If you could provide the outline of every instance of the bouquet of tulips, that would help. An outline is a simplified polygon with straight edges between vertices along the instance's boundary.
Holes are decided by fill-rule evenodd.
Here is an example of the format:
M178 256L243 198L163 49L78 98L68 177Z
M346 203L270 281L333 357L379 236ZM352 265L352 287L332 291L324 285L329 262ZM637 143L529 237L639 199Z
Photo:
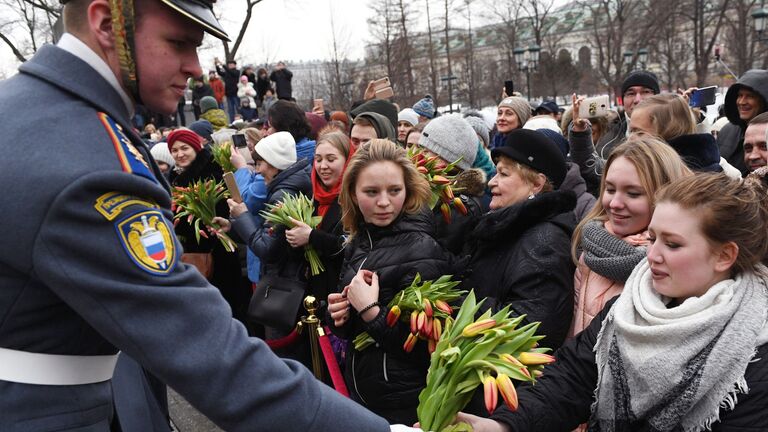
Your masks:
M477 304L473 290L463 303L455 320L447 319L445 329L432 356L425 389L420 393L417 413L421 428L426 431L451 432L472 430L467 424L451 425L459 411L464 408L479 385L483 384L486 408L490 414L496 408L499 392L508 407L514 411L518 405L517 394L512 380L534 382L542 373L543 366L554 361L547 348L538 348L538 341L544 337L534 335L540 323L531 323L518 328L525 316L512 317L508 306L493 315L490 310L475 320L475 316L482 303Z
M212 145L211 149L215 162L222 167L223 172L234 172L235 168L231 161L232 149L232 145L231 141L224 141L221 143Z
M216 217L216 207L219 201L229 197L229 193L221 182L217 182L212 179L194 181L189 187L174 187L172 194L173 201L172 210L176 213L174 217L174 226L176 226L182 218L186 218L188 223L194 228L196 240L200 243L200 237L209 238L208 233L219 239L227 252L235 252L235 244L230 237L221 231L221 227L213 222L213 218Z
M461 282L451 280L451 275L445 275L433 281L423 281L418 273L412 283L406 288L398 293L387 306L389 310L386 318L388 326L394 327L399 320L410 323L411 332L404 342L403 349L407 352L411 352L420 338L427 341L427 347L430 353L434 351L441 336L445 320L450 318L453 311L449 303L458 299L465 291L456 290L456 286ZM362 351L374 342L373 338L365 331L355 338L353 342L356 350Z
M300 192L299 194L287 197L281 202L274 205L267 205L265 210L260 212L262 217L274 225L282 225L290 228L294 227L294 223L291 222L291 218L305 223L313 229L317 227L322 219L320 216L312 216L314 208L311 200ZM311 274L315 276L326 270L319 258L317 252L311 244L304 245L304 255L310 266Z
M464 204L459 197L454 196L455 187L453 185L456 176L450 174L458 163L460 162L461 158L447 165L437 156L427 157L421 149L415 146L408 149L408 155L419 171L428 180L431 190L431 197L429 203L429 208L432 209L441 201L440 209L446 223L451 223L452 218L451 213L450 206L454 206L459 212L465 215L467 214L467 210Z

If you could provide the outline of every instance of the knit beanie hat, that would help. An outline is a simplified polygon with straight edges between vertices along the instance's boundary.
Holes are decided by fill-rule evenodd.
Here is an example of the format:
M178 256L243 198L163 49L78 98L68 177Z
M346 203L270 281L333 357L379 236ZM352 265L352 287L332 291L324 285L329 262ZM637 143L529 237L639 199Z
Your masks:
M481 139L485 148L489 147L490 143L489 144L490 139L489 130L485 122L482 118L474 116L467 116L463 118L474 130L477 136Z
M255 147L255 152L268 163L279 170L284 170L297 162L296 144L292 135L288 132L283 131L274 133L264 138L257 143Z
M498 107L509 107L514 111L518 118L521 126L525 124L531 116L531 107L527 100L521 97L512 96L504 99L499 103Z
M215 98L211 96L206 96L200 99L200 108L202 113L204 113L212 109L216 109L218 108L218 104Z
M633 86L640 86L651 89L656 94L660 93L659 81L656 75L648 71L641 70L639 71L633 71L626 76L621 87L621 95L622 98L627 89Z
M434 118L435 110L435 106L431 96L426 96L414 104L412 108L417 114L425 117L429 119Z
M413 109L409 108L405 108L398 113L398 123L404 121L408 123L412 126L416 126L418 123L418 115Z
M207 120L201 119L190 124L189 129L205 139L210 142L211 140L211 136L213 132L213 127L211 123Z
M338 121L343 122L347 129L349 129L350 125L350 121L349 117L345 112L341 111L332 111L330 114L330 120L334 121Z
M152 157L158 162L163 162L167 164L172 168L175 166L175 161L172 156L167 146L162 144L158 144L153 146L150 150Z
M190 146L198 153L202 150L203 141L202 137L190 129L184 128L180 128L171 132L167 137L167 148L170 152L174 144L178 141L180 141Z
M478 138L473 128L464 119L457 115L440 116L429 122L424 129L419 140L419 145L431 151L451 163L461 158L456 167L464 170L471 168L477 154Z
M559 188L566 175L567 169L565 158L557 145L540 132L524 129L516 129L507 134L503 145L492 150L492 156L494 160L501 156L505 156L531 168L536 171L545 175L552 183L555 189Z

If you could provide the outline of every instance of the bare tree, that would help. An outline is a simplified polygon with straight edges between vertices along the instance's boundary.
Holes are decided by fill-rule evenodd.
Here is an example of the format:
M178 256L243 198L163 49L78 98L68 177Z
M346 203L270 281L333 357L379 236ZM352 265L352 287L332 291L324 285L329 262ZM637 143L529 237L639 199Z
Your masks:
M503 49L503 55L505 62L505 69L503 73L505 77L512 78L517 72L513 53L517 45L517 31L522 9L522 4L521 0L484 0L486 13L485 18L500 21L497 28L500 39ZM500 93L497 87L496 94Z
M436 59L434 51L434 47L433 36L430 12L429 5L430 7L430 0L425 0L426 9L428 44L428 50L430 69L430 85L431 83L430 92L437 103L439 97L438 93Z
M532 32L534 36L534 40L537 45L542 45L544 35L548 34L554 25L556 23L548 18L556 0L526 0L522 3L522 7L527 14L527 18L530 20Z
M228 41L222 41L225 55L225 59L229 60L235 58L243 40L253 15L254 7L263 0L245 0L244 6L245 14L239 30L238 35L235 39L234 43L231 48ZM235 15L234 13L229 15Z
M452 5L452 0L444 0L444 27L445 49L447 68L447 72L446 76L447 80L449 97L449 103L452 103L453 79L450 45L450 32L449 13L449 9ZM454 109L451 104L450 110Z
M726 12L731 0L689 0L684 2L679 14L690 25L693 35L694 70L696 74L696 86L702 86L706 84L709 73L709 66L713 57L713 48L717 40L724 22Z
M0 38L11 50L18 61L23 62L30 56L36 52L39 46L53 41L53 27L56 20L60 17L62 6L53 0L1 0L0 5Z
M755 60L755 50L759 42L752 36L754 31L752 26L753 24L750 14L752 10L758 2L755 0L731 0L731 8L729 16L726 20L727 27L723 38L726 42L726 53L728 53L728 58L732 59L735 71L739 76L748 70L752 68Z
M356 74L354 63L348 59L349 41L349 35L345 32L343 28L339 29L336 25L333 11L330 15L331 23L332 38L330 50L330 60L325 64L328 78L328 92L330 99L330 107L338 109L346 110L352 102L348 93L349 86L353 83Z
M403 73L406 77L406 90L405 94L400 95L407 104L413 103L415 88L413 73L412 57L412 42L408 32L414 21L413 12L411 8L411 3L403 0L397 0L396 5L398 9L399 27L399 34L397 38L397 50L404 69Z
M681 31L679 20L674 17L678 17L683 4L676 2L669 3L669 18L659 27L657 42L655 46L655 53L662 72L660 77L670 91L678 87L683 88L687 88L687 73L691 50L690 43L690 36Z
M626 49L632 50L634 55L629 62L630 66L637 63L639 49L647 47L653 39L655 30L658 25L658 20L654 15L662 15L665 9L651 1L621 0L593 0L582 2L583 7L590 12L589 21L592 45L597 54L597 70L608 86L617 94L624 75L627 71L623 54ZM652 8L659 8L657 14L651 14Z
M370 33L375 39L380 52L375 56L381 62L383 62L387 74L392 82L393 87L397 88L399 83L395 80L396 76L394 57L396 49L395 44L397 20L396 12L393 4L393 0L377 0L370 5L375 17L368 19L368 25Z
M466 84L468 102L470 107L476 107L476 100L477 90L475 57L473 36L472 17L471 13L473 0L463 0L464 4L464 11L467 21L467 29L464 46L465 75L464 80Z

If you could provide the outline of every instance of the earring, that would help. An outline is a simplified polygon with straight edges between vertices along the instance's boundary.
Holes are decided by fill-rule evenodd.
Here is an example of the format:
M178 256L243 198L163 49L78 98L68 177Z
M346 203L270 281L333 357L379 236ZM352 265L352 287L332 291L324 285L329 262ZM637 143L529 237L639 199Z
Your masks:
M535 198L535 194L533 193L532 193L528 196L528 200L531 200Z

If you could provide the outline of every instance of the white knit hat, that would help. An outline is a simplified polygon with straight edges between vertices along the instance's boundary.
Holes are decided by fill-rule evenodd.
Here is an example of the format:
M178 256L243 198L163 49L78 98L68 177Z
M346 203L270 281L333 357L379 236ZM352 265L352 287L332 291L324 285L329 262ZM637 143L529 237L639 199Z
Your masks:
M416 126L418 123L418 114L411 108L405 108L398 113L398 122L402 121L406 121L412 126Z
M288 132L282 132L274 133L264 138L257 143L255 147L255 152L268 163L279 170L285 170L297 161L296 146L293 136Z
M172 156L166 144L161 142L153 146L150 150L151 156L158 162L163 162L167 164L172 168L175 166L175 161Z
M523 125L523 129L533 130L544 129L549 129L562 135L562 131L559 126L557 121L549 115L538 115L532 117Z

